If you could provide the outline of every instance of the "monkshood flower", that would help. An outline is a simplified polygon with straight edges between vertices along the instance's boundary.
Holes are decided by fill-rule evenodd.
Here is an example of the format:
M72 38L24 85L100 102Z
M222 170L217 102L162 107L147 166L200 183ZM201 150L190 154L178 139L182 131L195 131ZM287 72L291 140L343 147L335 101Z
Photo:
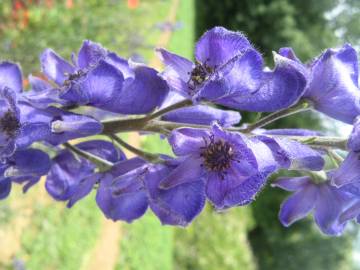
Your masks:
M60 90L41 78L30 75L28 79L31 87L31 91L26 91L22 93L21 98L26 102L37 108L43 109L51 106L59 104L65 106L70 103L64 100L59 97L60 93Z
M18 108L17 103L16 93L22 93L22 76L20 68L18 65L10 62L0 62L0 103L1 107L0 112L0 157L9 156L13 154L15 150L15 145L16 139L20 132L21 125L20 124L20 113Z
M75 157L73 153L66 149L58 153L58 154L54 159L49 173L47 177L45 186L47 191L54 199L62 201L68 201L68 207L70 207L76 202L90 193L96 182L98 182L102 175L95 172L96 166L89 161L81 157ZM114 163L124 160L126 158L123 152L115 147L112 143L100 140L93 140L77 144L76 147L82 150Z
M162 181L160 187L164 189L172 188L178 185L189 182L190 179L198 179L198 181L205 181L206 191L207 198L214 204L217 209L223 209L238 205L242 205L250 203L265 184L267 177L279 167L270 150L265 144L260 141L255 139L251 140L239 133L233 133L224 131L215 123L210 130L186 128L174 130L170 136L169 141L175 154L183 158L183 162Z
M204 206L205 202L205 189L204 182L199 180L198 178L188 179L187 183L180 184L175 187L168 189L161 189L159 186L162 180L164 179L181 164L178 160L171 159L166 156L166 162L162 164L149 164L139 158L135 158L120 162L102 178L97 192L96 199L98 205L107 218L114 220L122 220L130 222L142 216L149 206L163 224L185 226L189 223L200 213Z
M0 199L6 198L9 194L11 190L12 183L24 184L23 191L26 192L31 186L35 184L39 181L40 177L47 174L50 168L50 160L49 156L45 153L37 149L26 149L16 151L11 157L7 158L5 162L0 166Z
M22 134L18 136L16 144L20 147L26 147L35 141L45 141L53 145L57 145L68 141L69 140L99 134L102 130L102 124L91 117L83 115L65 111L59 108L53 107L49 107L44 109L40 109L33 107L27 103L23 102L19 103L20 111L20 119L22 124Z
M348 147L351 151L358 152L360 151L360 116L356 117L353 124L353 128L348 140Z
M307 176L302 177L286 178L281 178L272 184L272 186L281 188L287 191L295 192L283 202L280 209L279 218L282 224L287 227L299 220L305 217L312 212L314 213L314 219L317 225L324 234L331 235L340 235L344 230L346 223L339 219L346 208L347 208L354 202L354 196L346 191L331 185L329 180L317 183L314 180Z
M229 107L243 110L256 111L274 111L288 107L296 102L303 94L306 82L304 77L288 58L279 56L275 57L276 66L273 71L264 71L262 57L250 44L248 40L241 33L229 31L221 27L215 27L204 34L196 44L195 53L195 64L185 58L171 53L163 49L158 49L160 56L166 67L162 75L172 88L187 98L191 98L195 101L206 100Z
M121 58L114 53L109 52L98 44L89 41L85 41L79 51L77 60L73 57L73 63L69 63L50 49L45 50L41 56L42 70L47 77L61 87L61 92L60 97L70 103L78 105L88 105L113 112L127 114L140 114L147 113L151 111L162 103L168 92L168 87L165 81L157 75L157 71L144 65L130 63L126 60Z
M216 120L221 126L225 127L229 127L239 123L241 119L241 116L239 112L227 110L223 110L204 105L196 105L188 107L182 108L170 112L166 114L161 117L162 120L180 123L185 123L203 125L209 125ZM168 94L168 96L160 108L164 108L174 104L175 103L185 100L182 96L173 91Z
M264 143L269 147L272 152L275 159L278 163L280 167L285 169L306 170L312 170L317 171L323 169L325 162L320 152L316 151L309 147L298 142L284 138L275 138L267 136L263 136L259 135L256 138ZM307 133L309 131L300 130L296 131L301 134ZM282 130L282 134L289 132L288 130ZM293 133L292 129L289 133Z
M280 54L292 60L298 67L299 71L303 73L307 79L307 85L305 93L303 97L312 101L315 109L331 117L346 123L352 124L356 116L360 114L360 92L358 88L358 64L357 53L350 45L346 44L341 49L328 49L307 66L303 65L296 57L293 51L289 48L281 48Z

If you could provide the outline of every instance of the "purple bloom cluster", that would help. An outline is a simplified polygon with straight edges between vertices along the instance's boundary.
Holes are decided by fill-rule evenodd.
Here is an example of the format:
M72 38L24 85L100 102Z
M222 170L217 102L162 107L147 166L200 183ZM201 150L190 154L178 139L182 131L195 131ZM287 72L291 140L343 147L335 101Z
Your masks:
M222 27L215 27L204 34L195 45L194 62L161 48L156 50L165 67L161 73L144 64L127 60L91 41L84 41L77 54L73 53L69 62L50 49L45 49L40 58L43 77L29 76L30 90L23 90L21 69L17 64L5 61L0 63L0 200L10 195L12 183L24 184L24 192L46 175L45 188L55 200L64 201L71 207L95 189L97 205L108 219L130 222L139 218L150 208L163 224L186 226L200 213L208 200L218 211L251 203L267 183L270 176L281 170L299 171L300 177L281 177L271 185L294 193L281 206L279 217L282 224L288 226L312 212L316 223L322 232L329 235L340 235L350 220L360 221L360 94L358 87L358 63L356 51L348 44L339 49L329 49L306 65L301 62L291 48L281 48L274 56L274 65L272 69L265 66L262 56L242 33L230 31ZM316 131L297 129L265 130L264 126L279 118L311 108L335 119L354 125L350 138L329 138ZM158 133L165 137L173 150L172 156L142 151L124 142L117 133L135 131L145 134ZM241 123L240 111L272 113L251 124ZM138 157L127 158L121 148L133 151ZM349 152L344 161L336 152L337 148ZM325 166L326 156L332 157L333 163ZM81 142L71 140L87 138Z

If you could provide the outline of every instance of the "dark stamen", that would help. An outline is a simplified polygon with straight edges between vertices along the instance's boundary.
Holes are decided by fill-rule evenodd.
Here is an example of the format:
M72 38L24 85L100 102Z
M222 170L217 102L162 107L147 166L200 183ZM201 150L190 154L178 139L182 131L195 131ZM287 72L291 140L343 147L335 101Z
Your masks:
M0 130L8 136L6 137L10 137L12 138L16 136L20 127L20 124L18 119L11 110L9 110L4 113L4 114L0 119Z
M213 136L211 136L209 144L206 140L206 144L200 156L203 157L204 161L203 165L209 170L217 172L221 174L222 178L227 174L227 169L230 169L231 163L234 159L234 152L231 144L227 142L220 139L215 141Z
M202 64L202 63L196 61L194 69L192 70L190 74L190 78L188 82L189 89L193 91L200 85L207 80L214 71L214 69L206 64L207 63Z

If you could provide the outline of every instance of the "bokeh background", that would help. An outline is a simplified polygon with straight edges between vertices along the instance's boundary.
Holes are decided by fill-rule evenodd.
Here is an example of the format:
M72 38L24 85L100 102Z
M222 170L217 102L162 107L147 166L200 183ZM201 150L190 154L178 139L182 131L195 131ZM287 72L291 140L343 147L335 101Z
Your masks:
M299 222L288 229L282 227L276 218L280 203L288 195L284 192L267 187L252 205L217 214L209 205L191 226L185 229L161 226L158 220L149 212L141 219L129 225L121 222L114 223L105 219L97 208L92 195L88 197L69 210L61 203L56 202L46 195L43 181L24 196L17 187L8 199L0 202L0 269L33 270L53 269L74 270L82 269L175 270L230 270L235 269L258 270L335 270L360 269L360 239L355 226L350 226L345 235L338 238L329 238L320 234L310 219ZM360 44L360 1L354 0L97 0L0 0L0 60L8 59L22 63L23 74L39 74L39 55L44 48L51 47L68 59L72 51L77 51L84 39L90 39L97 42L125 57L132 57L160 69L161 65L153 52L154 47L161 46L189 58L193 58L193 49L196 39L206 30L215 25L221 25L231 29L244 31L256 47L263 53L268 65L272 66L272 51L285 46L292 46L302 60L307 61L319 54L323 49L349 42L358 48ZM318 115L306 113L277 122L273 127L306 127L346 135L350 128ZM149 151L170 153L169 147L155 135L145 139L133 136L134 142ZM255 116L248 114L243 117L250 121Z

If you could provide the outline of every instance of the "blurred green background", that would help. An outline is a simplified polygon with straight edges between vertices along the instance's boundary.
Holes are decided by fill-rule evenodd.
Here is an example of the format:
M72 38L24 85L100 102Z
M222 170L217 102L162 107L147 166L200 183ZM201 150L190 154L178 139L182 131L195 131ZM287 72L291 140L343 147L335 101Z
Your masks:
M195 222L185 229L161 226L158 220L149 212L141 219L131 224L107 222L96 206L92 195L69 210L45 195L43 181L24 197L18 187L10 198L0 203L0 269L34 270L53 269L75 270L79 269L180 270L230 270L234 269L251 270L256 269L273 270L335 270L360 269L359 253L360 249L357 230L351 226L343 237L329 238L321 235L309 219L300 222L287 229L282 227L276 218L280 203L288 194L267 187L252 205L216 214L209 205ZM306 61L317 55L325 48L350 42L358 48L360 44L360 1L353 0L157 0L0 0L0 60L7 59L21 63L24 74L39 74L38 56L44 48L51 47L67 58L80 47L82 40L89 39L98 42L125 57L133 57L157 67L159 63L153 52L154 47L162 46L191 59L195 40L206 30L213 26L218 25L245 32L253 43L263 54L269 66L273 65L271 51L286 46L292 46L302 60ZM286 119L276 123L275 127L303 127L324 129L335 126L332 122L309 113ZM142 147L149 151L171 153L166 143L154 135L141 140ZM249 121L255 116L248 114L242 116ZM337 130L345 131L347 127L336 125Z

